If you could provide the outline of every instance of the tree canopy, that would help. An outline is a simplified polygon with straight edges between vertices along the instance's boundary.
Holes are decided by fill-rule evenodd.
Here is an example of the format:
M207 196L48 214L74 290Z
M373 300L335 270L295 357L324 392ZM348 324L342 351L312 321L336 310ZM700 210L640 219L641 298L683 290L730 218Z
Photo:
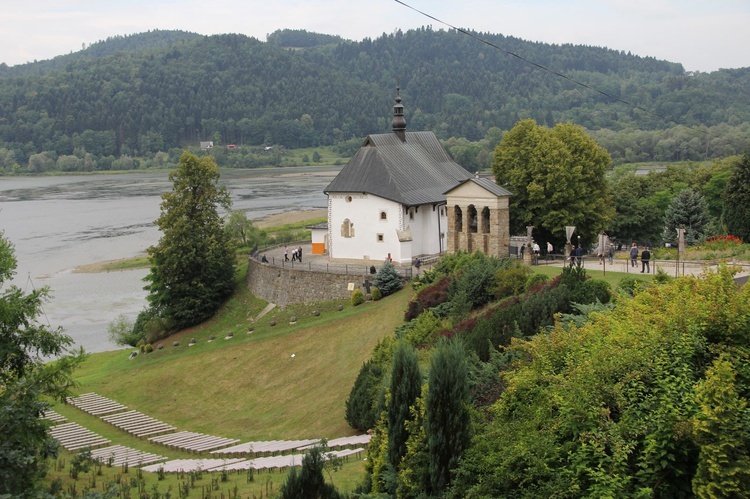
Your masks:
M169 178L174 184L173 191L162 194L161 215L155 222L163 234L158 244L148 249L151 265L150 273L146 276L149 309L141 314L140 323L146 333L151 332L159 336L196 324L212 315L234 289L235 254L234 247L218 213L219 208L229 209L231 202L226 188L218 184L220 175L217 167L210 157L199 158L189 153L183 153L179 167L170 173ZM147 327L143 322L151 322Z
M47 458L56 456L57 444L48 431L48 425L41 417L51 400L64 400L73 386L72 372L85 358L82 350L74 351L70 348L74 341L59 328L53 329L39 322L43 303L49 296L49 288L43 287L26 294L16 286L9 283L15 273L16 261L12 244L0 232L0 496L24 497L33 495L46 473Z
M534 120L523 120L507 133L495 150L493 168L496 182L511 191L510 212L511 232L515 234L525 233L528 225L534 225L537 240L553 240L556 246L562 246L565 240L565 226L575 225L584 242L593 241L596 235L607 228L615 213L611 194L604 174L612 162L605 150L596 144L581 127L570 124L559 124L550 129L537 125Z
M746 243L750 242L750 153L746 153L741 159L733 170L727 184L724 196L724 202L723 221L729 233L739 237L742 241Z

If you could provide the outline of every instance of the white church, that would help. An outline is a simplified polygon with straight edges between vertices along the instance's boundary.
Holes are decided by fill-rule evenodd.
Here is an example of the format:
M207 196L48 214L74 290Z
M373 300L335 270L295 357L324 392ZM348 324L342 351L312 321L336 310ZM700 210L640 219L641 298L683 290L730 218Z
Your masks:
M360 148L324 191L328 198L328 222L312 229L313 254L327 254L331 260L391 260L396 264L410 264L415 257L425 258L459 250L480 251L498 256L507 256L510 239L508 209L510 193L490 180L477 177L453 161L432 132L407 132L401 99L398 95L393 109L392 133L369 135Z

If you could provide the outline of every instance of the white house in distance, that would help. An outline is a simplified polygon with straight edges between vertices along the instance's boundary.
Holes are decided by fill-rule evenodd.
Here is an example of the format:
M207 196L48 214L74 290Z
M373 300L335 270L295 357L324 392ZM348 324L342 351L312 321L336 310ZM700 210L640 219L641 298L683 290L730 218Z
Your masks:
M368 135L361 147L324 191L328 197L328 223L312 228L313 254L322 254L327 251L331 259L383 260L390 259L395 263L408 264L416 257L441 254L446 251L467 250L480 250L500 256L507 255L509 241L507 209L509 192L488 180L478 178L453 161L432 132L407 132L401 99L397 96L393 114L392 133ZM449 207L451 193L460 194ZM476 203L467 194L478 195ZM494 239L491 243L481 242L482 237L486 240Z

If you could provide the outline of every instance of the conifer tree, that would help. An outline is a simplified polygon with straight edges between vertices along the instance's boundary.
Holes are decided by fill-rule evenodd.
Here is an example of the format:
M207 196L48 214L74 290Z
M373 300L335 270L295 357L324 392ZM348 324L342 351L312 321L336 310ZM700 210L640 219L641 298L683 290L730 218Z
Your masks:
M457 340L440 342L431 358L426 407L425 425L428 441L430 485L432 495L440 496L450 484L452 470L457 467L460 458L469 444L470 436L469 430L470 416L468 410L468 365L463 345Z
M390 389L390 402L388 406L388 461L394 473L392 483L395 489L395 476L401 461L407 450L406 443L409 436L406 427L406 422L411 420L412 416L411 409L420 394L422 379L419 367L419 360L417 354L407 341L398 341L394 353Z
M685 240L687 244L693 244L702 240L710 229L712 221L710 217L707 204L703 197L691 189L684 189L674 198L666 212L662 239L666 242L675 243L677 239L677 228L685 228Z
M386 296L400 290L403 286L403 280L391 262L387 261L378 271L372 283L379 289L383 296Z
M741 159L733 171L728 181L724 195L724 208L722 216L722 220L728 233L736 236L746 243L750 243L750 153L746 153Z

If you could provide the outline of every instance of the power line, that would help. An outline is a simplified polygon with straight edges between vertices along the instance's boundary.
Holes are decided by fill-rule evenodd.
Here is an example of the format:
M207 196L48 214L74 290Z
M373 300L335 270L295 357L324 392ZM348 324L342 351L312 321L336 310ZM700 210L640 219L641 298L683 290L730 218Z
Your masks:
M486 45L490 46L537 68L564 79L574 84L602 95L608 98L666 121L692 129L708 135L708 132L694 126L686 125L666 116L660 114L591 86L545 66L530 60L518 54L503 48L467 30L460 28L418 9L400 0L394 0L395 2L424 16L470 37Z

